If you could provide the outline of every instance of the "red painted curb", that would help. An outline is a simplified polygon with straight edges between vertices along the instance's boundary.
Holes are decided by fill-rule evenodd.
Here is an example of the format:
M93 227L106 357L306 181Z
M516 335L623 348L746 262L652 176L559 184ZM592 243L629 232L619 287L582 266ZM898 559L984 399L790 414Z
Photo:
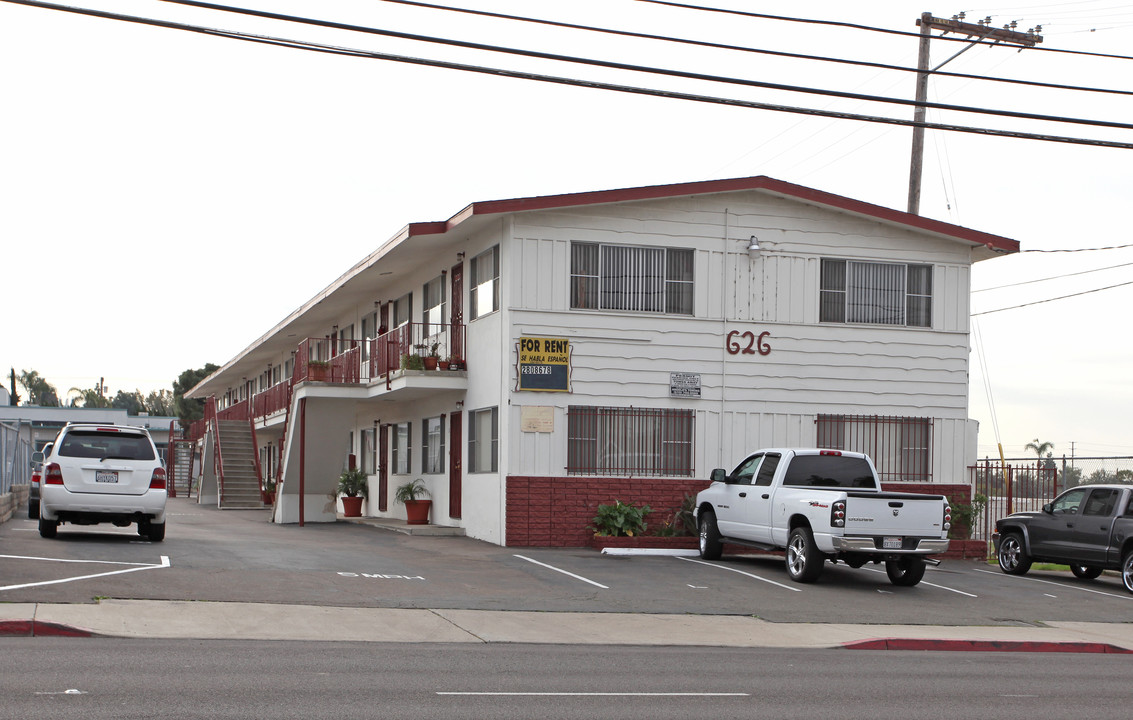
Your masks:
M896 650L941 651L1006 652L1080 653L1100 653L1129 654L1133 651L1120 647L1103 643L1073 642L940 640L926 639L877 639L844 644L844 649L859 650Z
M9 621L0 621L0 636L47 637L93 637L93 633L88 631L61 624L31 620L11 620Z

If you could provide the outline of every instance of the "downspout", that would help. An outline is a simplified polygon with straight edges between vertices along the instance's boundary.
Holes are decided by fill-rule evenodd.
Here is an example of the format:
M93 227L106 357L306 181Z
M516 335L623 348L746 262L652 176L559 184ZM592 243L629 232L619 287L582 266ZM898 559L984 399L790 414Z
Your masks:
M299 439L300 443L299 454L299 503L298 514L300 527L304 527L305 481L305 410L307 397L300 398L300 428Z
M729 253L730 233L729 210L725 208L725 217L724 248L722 270L721 291L722 329L721 356L720 425L718 433L719 441L717 462L723 465L724 455L724 442L725 402L727 379L727 343L728 333L726 280L727 276L727 258Z

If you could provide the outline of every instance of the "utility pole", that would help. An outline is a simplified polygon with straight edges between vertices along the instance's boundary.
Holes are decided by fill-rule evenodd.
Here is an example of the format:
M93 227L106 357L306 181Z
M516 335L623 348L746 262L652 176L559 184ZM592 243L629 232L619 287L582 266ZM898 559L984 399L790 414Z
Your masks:
M950 19L934 18L931 12L924 12L916 22L920 27L920 40L914 121L912 148L907 213L919 214L924 135L923 123L925 122L929 72L934 72L984 39L1030 47L1042 41L1041 25L1024 32L1014 31L1017 23L1013 21L1002 29L992 29L990 16L977 23L964 22L964 12ZM943 30L945 34L952 32L976 38L970 44L930 71L929 66L931 32L935 29Z

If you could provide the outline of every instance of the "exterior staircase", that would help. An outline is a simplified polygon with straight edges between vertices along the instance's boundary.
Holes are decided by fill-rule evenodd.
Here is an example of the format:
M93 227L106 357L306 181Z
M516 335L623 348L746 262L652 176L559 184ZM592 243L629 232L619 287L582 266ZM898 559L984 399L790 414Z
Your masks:
M263 509L264 505L253 437L249 421L233 420L217 420L219 450L223 482L218 505L219 509Z
M169 449L168 472L170 489L169 494L173 497L189 497L192 489L192 475L195 450L195 442L175 439L170 441Z

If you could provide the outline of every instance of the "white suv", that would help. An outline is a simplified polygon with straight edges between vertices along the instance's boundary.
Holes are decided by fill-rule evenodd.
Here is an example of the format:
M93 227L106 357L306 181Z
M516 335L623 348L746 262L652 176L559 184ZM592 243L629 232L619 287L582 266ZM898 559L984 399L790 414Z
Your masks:
M39 509L39 533L46 538L55 538L59 524L91 525L106 522L122 527L137 523L139 535L156 542L164 539L167 492L165 469L150 435L144 428L118 425L73 424L63 427L43 462Z

